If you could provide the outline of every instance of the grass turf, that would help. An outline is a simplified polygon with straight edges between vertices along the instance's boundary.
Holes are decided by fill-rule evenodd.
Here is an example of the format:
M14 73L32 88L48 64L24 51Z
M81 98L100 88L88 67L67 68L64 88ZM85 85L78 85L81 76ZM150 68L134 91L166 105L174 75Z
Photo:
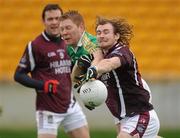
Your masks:
M36 130L18 130L4 129L0 129L0 138L34 138L38 137L36 135ZM116 133L115 130L91 130L90 134L91 136L91 138L114 138L116 137ZM163 130L161 131L160 131L159 135L164 137L165 138L180 138L180 130ZM58 134L58 138L68 138L68 137L64 132L60 130Z

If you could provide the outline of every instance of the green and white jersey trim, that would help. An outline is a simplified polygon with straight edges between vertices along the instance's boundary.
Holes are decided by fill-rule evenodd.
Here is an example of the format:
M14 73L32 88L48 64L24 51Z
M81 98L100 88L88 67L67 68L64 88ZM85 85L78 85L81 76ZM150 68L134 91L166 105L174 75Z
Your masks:
M83 55L86 55L91 54L96 51L98 47L97 45L97 41L96 37L86 32L83 32L82 36L79 41L76 47L74 48L73 46L69 45L67 47L67 51L69 56L70 56L73 63L74 65L78 59Z

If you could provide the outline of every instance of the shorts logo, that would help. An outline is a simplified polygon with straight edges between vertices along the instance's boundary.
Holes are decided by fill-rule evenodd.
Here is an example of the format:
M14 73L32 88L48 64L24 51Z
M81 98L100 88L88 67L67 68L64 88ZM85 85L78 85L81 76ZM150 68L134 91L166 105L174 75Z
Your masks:
M47 117L49 125L50 124L54 123L53 122L53 116L52 115L48 115Z
M143 133L144 134L146 129L148 125L149 120L149 116L148 112L144 112L146 113L141 114L139 119L138 122L137 127L137 131L141 137L142 135L143 137Z
M140 133L144 133L144 132L146 128L147 127L143 125L145 124L138 124L137 129L138 132Z
M139 121L139 123L145 124L146 123L146 119L145 118L141 118Z

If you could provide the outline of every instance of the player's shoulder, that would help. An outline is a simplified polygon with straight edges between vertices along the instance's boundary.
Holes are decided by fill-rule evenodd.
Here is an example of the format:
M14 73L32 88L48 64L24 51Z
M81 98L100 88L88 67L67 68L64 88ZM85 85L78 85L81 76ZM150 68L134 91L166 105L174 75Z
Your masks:
M33 49L38 46L38 44L40 40L39 41L40 38L39 37L40 35L36 37L32 40L29 40L26 44L26 48L29 49Z
M128 47L124 45L120 44L116 44L116 45L111 48L110 48L108 53L110 53L108 55L109 57L120 56L120 57L129 55L130 52Z
M127 45L119 44L117 47L116 45L113 51L114 52L119 52L123 54L123 53L127 53L131 52L128 46Z
M49 41L48 40L48 38L44 38L46 37L42 35L44 34L42 33L40 34L33 39L35 40L32 40L32 45L35 46L39 46L40 45L45 41ZM47 40L46 40L46 39L47 39Z

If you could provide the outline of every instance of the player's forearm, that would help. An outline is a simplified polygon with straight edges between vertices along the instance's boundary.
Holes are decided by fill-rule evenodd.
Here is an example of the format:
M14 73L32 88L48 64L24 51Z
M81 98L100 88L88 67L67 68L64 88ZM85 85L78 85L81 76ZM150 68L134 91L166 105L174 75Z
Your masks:
M113 68L112 64L107 60L105 60L107 59L103 60L100 62L98 62L100 63L96 65L97 70L98 74L100 74L108 72L112 70Z
M14 80L27 87L34 88L38 90L43 90L44 85L43 81L33 79L27 75L27 74L16 71L14 76Z
M110 72L110 71L115 69L121 66L120 59L118 58L112 58L110 59L104 59L99 62L96 66L98 74L107 73L105 72Z

